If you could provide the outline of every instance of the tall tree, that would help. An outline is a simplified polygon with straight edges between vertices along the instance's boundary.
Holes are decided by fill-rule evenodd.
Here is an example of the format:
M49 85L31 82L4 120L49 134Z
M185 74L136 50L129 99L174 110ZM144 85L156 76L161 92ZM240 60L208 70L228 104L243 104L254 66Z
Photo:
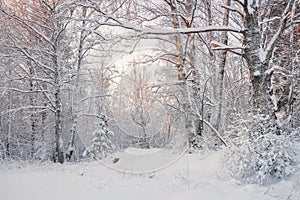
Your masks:
M33 75L33 71L39 70L41 73L35 79L49 106L49 110L54 114L54 140L55 148L53 154L53 161L63 163L64 161L64 155L62 133L62 89L64 86L64 75L70 64L70 51L68 39L66 37L66 30L69 23L66 19L70 13L66 8L62 1L56 1L44 1L22 2L23 12L24 13L12 12L12 8L17 8L13 5L1 6L1 13L11 20L19 30L19 32L11 32L11 29L7 28L7 35L13 42L13 48L17 49L26 59L30 61L29 77ZM32 125L35 126L33 116L32 117ZM30 85L31 91L33 86L33 81ZM31 97L31 103L33 103L33 97ZM35 10L35 12L30 12L30 10ZM33 127L32 131L35 131L35 127Z
M266 9L268 9L262 2L258 1L250 1L248 0L243 3L239 1L235 1L242 6L244 13L244 25L245 29L244 38L244 57L248 65L250 74L251 81L253 89L254 106L258 109L263 112L267 110L269 113L270 105L270 98L268 92L270 85L270 76L271 74L267 71L272 67L270 62L272 58L273 53L277 43L283 33L288 27L289 15L295 2L294 0L289 0L285 5L283 10L278 12L278 14L275 19L273 18L268 18ZM266 33L266 29L262 27L260 23L267 23L268 20L275 20L278 22L275 25L273 33ZM279 1L275 2L279 4Z

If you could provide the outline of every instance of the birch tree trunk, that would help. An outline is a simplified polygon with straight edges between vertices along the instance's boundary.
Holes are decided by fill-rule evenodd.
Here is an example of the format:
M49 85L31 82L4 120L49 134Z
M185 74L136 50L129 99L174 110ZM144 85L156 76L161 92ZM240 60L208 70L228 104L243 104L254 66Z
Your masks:
M86 39L88 35L86 34L84 30L81 30L80 32L78 49L77 50L77 65L75 81L75 85L71 95L72 95L72 105L71 109L72 121L71 134L70 138L66 155L67 160L71 160L72 157L75 149L75 139L77 131L78 113L78 107L79 83L83 58L84 56L84 48L83 50L85 39ZM82 7L82 17L85 18L87 14L87 9L86 7ZM81 28L84 29L86 26L86 21L82 21L82 23Z
M187 134L188 145L192 148L194 141L195 143L196 134L195 121L194 119L195 115L193 115L192 110L192 101L187 79L186 75L187 69L187 63L185 63L184 52L184 35L183 35L179 33L175 35L175 42L177 53L177 60L178 80L182 83L180 83L182 99L182 106L184 114L185 122L185 127ZM169 4L171 10L172 16L173 27L176 28L182 28L181 23L179 17L180 16L177 3L176 1L170 1Z
M216 113L216 117L214 120L213 125L218 132L222 132L222 121L223 115L224 95L223 93L224 89L224 77L226 62L227 54L227 50L222 50L221 49L220 54L217 58L217 77L216 94L217 106ZM228 26L229 22L229 11L228 9L224 9L222 26ZM221 43L227 46L228 44L228 33L226 32L222 32L221 35ZM224 4L229 7L231 3L231 0L225 0Z
M57 57L58 53L56 48L54 48L54 52L57 54L53 56L54 70L54 98L55 102L54 106L55 118L55 143L54 162L64 163L64 152L63 147L62 130L61 117L62 108L61 89L61 71Z
M36 121L36 109L34 109L35 103L35 98L36 98L34 94L34 88L35 88L33 80L34 72L33 66L32 66L30 62L28 62L29 68L29 90L30 92L29 97L30 105L32 108L30 116L31 136L31 150L30 155L31 153L31 158L34 158L34 154L36 149L35 146L36 136L37 132Z
M8 115L8 126L7 133L6 150L6 157L10 158L11 156L11 146L12 130L12 124L11 120L12 116L11 112L9 112ZM8 105L7 109L10 111L12 109L12 95L10 90L8 90ZM9 78L11 78L12 72L11 66L9 66L9 73L8 71ZM13 81L9 80L9 84L8 85L10 89L12 86L12 82Z

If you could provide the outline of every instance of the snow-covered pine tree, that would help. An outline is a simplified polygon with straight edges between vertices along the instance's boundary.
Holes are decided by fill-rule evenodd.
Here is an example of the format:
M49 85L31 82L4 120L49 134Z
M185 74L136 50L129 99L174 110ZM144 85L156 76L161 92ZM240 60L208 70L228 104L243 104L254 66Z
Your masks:
M97 159L102 159L106 157L115 151L115 147L112 141L114 134L109 128L107 123L108 121L107 117L105 115L101 114L102 115L98 116L99 121L95 123L96 127L96 129L93 134L94 135L93 142L91 146L87 148L84 154L90 156L94 159L99 160Z

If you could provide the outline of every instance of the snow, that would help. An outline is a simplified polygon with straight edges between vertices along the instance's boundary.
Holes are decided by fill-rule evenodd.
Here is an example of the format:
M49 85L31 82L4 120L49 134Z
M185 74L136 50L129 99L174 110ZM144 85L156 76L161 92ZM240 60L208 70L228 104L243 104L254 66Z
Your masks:
M267 52L267 51L261 48L260 47L259 56L260 62L264 62L266 60Z
M270 98L274 106L273 109L274 110L276 111L278 108L277 101L278 101L275 95L270 95Z
M197 154L191 154L183 153L185 149L179 150L163 149L147 150L130 148L123 152L120 152L104 161L107 165L110 159L118 156L119 160L115 165L111 161L108 168L99 162L91 162L56 164L49 162L40 163L36 162L22 162L0 163L0 189L1 199L6 200L64 200L68 199L77 200L87 199L92 200L100 199L111 200L121 199L142 200L154 199L159 200L205 199L212 200L216 199L228 200L253 199L257 200L280 199L299 199L300 196L299 191L298 175L293 176L290 180L282 181L271 186L265 187L254 185L244 185L224 175L220 165L220 152L209 152L209 156L203 156L208 152L204 152ZM122 171L130 168L141 171L150 170L152 164L165 165L173 161L178 155L182 156L169 166L159 171L153 169L152 173L133 173Z
M233 32L240 33L244 32L244 30L228 26L204 26L206 27L188 28L175 28L177 29L171 28L162 28L156 29L152 28L146 28L139 31L140 33L141 31L141 35L151 34L160 35L165 35L179 33L187 34L188 33L199 33L213 31L229 31Z
M248 0L248 2L247 9L250 15L253 15L254 11L255 10L251 7L255 5L252 4L254 4L253 0Z
M260 76L261 74L259 70L258 70L254 72L254 76Z

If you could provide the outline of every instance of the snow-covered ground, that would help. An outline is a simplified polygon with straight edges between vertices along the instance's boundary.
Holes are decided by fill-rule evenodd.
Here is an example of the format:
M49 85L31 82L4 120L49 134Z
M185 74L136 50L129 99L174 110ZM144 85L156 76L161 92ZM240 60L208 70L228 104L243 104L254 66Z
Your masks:
M187 199L224 200L255 200L279 199L300 200L300 180L298 172L288 180L283 180L271 186L246 185L229 178L222 172L219 152L211 152L208 154L187 154L180 151L161 149L143 150L130 148L121 153L117 153L114 157L107 159L104 163L96 162L69 163L63 164L28 162L22 162L0 163L0 200L98 200L117 200L121 199L140 200L183 200Z

